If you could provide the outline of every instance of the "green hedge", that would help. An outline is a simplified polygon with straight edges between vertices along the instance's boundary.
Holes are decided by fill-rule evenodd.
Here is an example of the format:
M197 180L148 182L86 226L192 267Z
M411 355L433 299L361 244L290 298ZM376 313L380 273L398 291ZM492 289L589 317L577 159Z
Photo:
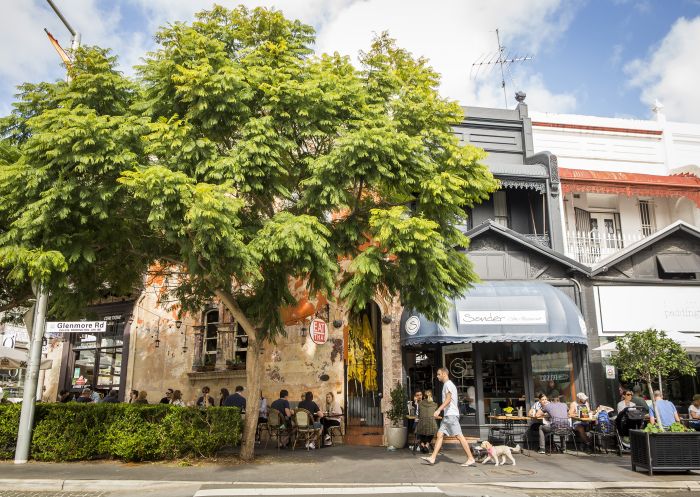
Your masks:
M111 458L127 461L159 460L186 457L211 457L224 446L236 445L241 441L242 421L238 408L211 408L204 410L166 405L90 404L68 403L64 404L37 404L31 454L34 459L45 461L67 461ZM13 458L21 406L17 404L1 404L0 409L0 458Z

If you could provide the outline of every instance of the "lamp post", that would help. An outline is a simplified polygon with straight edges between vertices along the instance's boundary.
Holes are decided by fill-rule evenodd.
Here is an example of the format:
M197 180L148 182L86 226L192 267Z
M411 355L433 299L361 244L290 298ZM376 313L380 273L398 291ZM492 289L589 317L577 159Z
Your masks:
M38 283L35 292L37 299L34 310L32 326L32 332L23 397L14 462L16 464L24 464L28 462L31 442L36 399L45 327L46 312L48 304L48 291L43 283ZM61 20L71 34L71 47L73 52L80 46L80 34L73 29L56 6L51 0L47 0L48 3Z

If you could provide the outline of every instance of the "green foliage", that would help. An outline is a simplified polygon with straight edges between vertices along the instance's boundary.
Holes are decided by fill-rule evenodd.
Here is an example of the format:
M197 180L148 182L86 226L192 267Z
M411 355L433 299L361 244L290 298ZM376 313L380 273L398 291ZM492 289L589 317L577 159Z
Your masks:
M111 458L127 461L160 460L187 457L211 457L224 446L239 444L242 422L239 410L234 408L212 408L205 410L164 405L147 406L123 404L70 404L37 404L31 454L34 459L48 461L63 461ZM20 404L0 405L0 458L13 458L19 420Z
M686 427L682 424L678 422L673 422L667 432L677 433L681 433L695 431ZM650 433L664 433L663 427L658 424L654 424L648 423L644 429L645 432Z
M22 86L12 114L0 120L0 227L0 275L6 286L13 285L5 301L20 301L29 297L28 280L40 281L49 286L53 315L68 315L105 293L128 295L138 283L149 259L143 255L144 232L127 191L117 180L124 171L134 169L143 153L141 137L147 129L143 119L128 112L136 93L136 86L115 70L116 60L103 49L88 47L79 50L70 71L71 81Z
M695 375L695 367L685 351L678 343L667 337L663 331L650 329L640 332L630 332L616 341L617 352L611 359L611 363L617 367L622 373L622 380L631 382L641 380L649 385L659 377L666 377L670 374L675 373L682 375Z
M391 421L393 426L402 426L406 416L408 415L408 398L404 387L399 383L397 383L394 388L391 389L390 394L390 407L386 414L386 415Z
M140 167L123 173L120 181L131 190L155 241L152 257L179 263L189 273L175 293L186 309L196 309L212 294L228 294L265 337L283 332L279 309L296 302L288 287L291 279L303 280L310 295L320 291L330 296L339 283L341 297L353 311L359 311L378 294L399 294L404 304L438 320L447 312L446 298L460 295L476 277L462 249L469 243L459 230L468 207L488 197L498 184L479 162L485 154L471 146L460 146L451 129L462 117L461 107L438 96L439 77L423 59L416 60L386 35L380 35L361 57L361 69L355 69L348 58L336 55L312 56L313 29L272 10L218 7L198 14L196 22L166 26L157 34L158 47L139 68L142 94L133 107L149 120ZM353 259L341 274L337 260Z

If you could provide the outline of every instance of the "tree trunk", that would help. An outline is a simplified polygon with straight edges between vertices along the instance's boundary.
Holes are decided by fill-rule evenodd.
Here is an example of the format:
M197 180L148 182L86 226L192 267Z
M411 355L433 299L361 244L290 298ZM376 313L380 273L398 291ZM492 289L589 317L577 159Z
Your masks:
M652 402L655 420L661 431L666 431L663 425L661 422L659 412L657 407L656 400L654 395L652 383L650 378L647 379L647 384L651 398Z
M240 455L241 459L245 461L252 461L255 456L255 437L257 428L258 416L260 406L261 374L263 361L261 359L261 340L257 337L253 338L249 335L248 342L248 348L246 358L246 373L248 392L246 407L246 413L243 436L241 444Z
M239 307L234 297L228 292L217 290L216 294L235 319L243 328L248 338L248 348L246 356L246 374L248 394L246 400L246 412L243 435L241 444L240 457L246 461L253 461L255 451L255 438L260 402L262 366L261 354L262 350L262 341L257 330Z

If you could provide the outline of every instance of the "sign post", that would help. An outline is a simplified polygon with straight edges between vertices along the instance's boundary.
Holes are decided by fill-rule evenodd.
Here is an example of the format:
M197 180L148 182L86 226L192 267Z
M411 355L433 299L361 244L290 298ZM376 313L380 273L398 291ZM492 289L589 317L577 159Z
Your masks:
M34 310L33 326L26 377L23 395L14 464L25 464L28 460L32 434L36 395L40 368L45 321L48 299L47 291L43 284L38 284L37 300Z

